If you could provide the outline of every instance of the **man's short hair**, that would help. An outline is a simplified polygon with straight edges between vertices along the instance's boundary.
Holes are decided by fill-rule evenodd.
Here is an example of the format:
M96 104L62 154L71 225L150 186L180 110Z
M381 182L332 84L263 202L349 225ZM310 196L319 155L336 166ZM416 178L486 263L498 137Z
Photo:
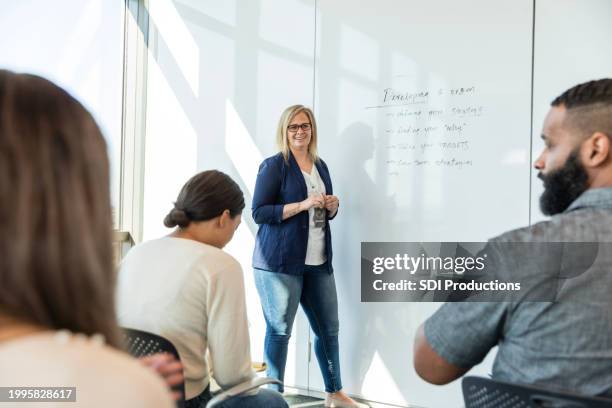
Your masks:
M551 106L555 107L564 106L567 110L567 115L563 125L585 138L590 136L596 132L601 132L612 138L612 79L606 78L582 83L567 90L557 97L551 102Z

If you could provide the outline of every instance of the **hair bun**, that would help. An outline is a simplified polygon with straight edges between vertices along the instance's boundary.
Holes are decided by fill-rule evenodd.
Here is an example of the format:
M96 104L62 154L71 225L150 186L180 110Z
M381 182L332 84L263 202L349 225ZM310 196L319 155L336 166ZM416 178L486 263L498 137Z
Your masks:
M189 226L190 220L185 211L175 208L173 208L164 219L164 225L169 228L172 228L178 226L182 228Z

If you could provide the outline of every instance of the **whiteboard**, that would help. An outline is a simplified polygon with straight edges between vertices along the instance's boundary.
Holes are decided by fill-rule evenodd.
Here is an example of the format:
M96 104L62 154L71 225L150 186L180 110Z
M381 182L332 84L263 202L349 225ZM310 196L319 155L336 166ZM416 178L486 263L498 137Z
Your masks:
M281 111L294 102L314 106L319 126L320 153L329 166L336 193L341 200L339 215L332 222L334 261L339 299L342 379L347 392L378 402L427 407L461 407L460 381L440 388L421 381L412 368L412 346L415 329L440 305L436 304L360 303L360 241L482 241L535 219L539 181L531 183L533 155L540 147L537 135L550 99L577 82L611 72L612 58L604 51L612 32L604 23L612 12L609 0L361 0L223 0L150 0L150 37L147 88L147 122L144 219L144 239L152 239L168 232L160 223L184 181L198 170L217 168L230 174L242 187L249 209L258 165L262 159L275 153L274 134ZM257 229L247 209L237 235L226 249L240 261L245 273L253 358L261 361L265 327L251 273L251 254ZM324 389L317 362L309 351L311 335L302 312L295 321L285 384L316 391ZM472 372L485 376L490 370L494 352Z
M460 381L441 388L424 383L412 367L412 345L416 329L439 305L400 303L378 304L360 302L360 242L365 241L483 241L506 230L529 224L531 60L533 1L478 0L392 1L361 2L357 8L352 0L318 0L315 104L321 155L328 164L340 202L340 213L332 223L334 265L340 304L340 333L342 377L346 391L373 401L433 407L461 406ZM311 362L310 388L324 389L315 361ZM479 369L484 374L489 370L490 362Z
M543 148L543 143L540 136L543 121L553 99L567 89L585 81L612 76L612 52L610 52L610 42L612 38L612 26L608 23L612 16L612 2L608 0L537 0L536 7L534 57L534 104L533 127L533 155L535 160ZM539 209L539 197L543 191L542 181L537 178L537 171L532 171L532 212L531 219L532 223L546 219Z

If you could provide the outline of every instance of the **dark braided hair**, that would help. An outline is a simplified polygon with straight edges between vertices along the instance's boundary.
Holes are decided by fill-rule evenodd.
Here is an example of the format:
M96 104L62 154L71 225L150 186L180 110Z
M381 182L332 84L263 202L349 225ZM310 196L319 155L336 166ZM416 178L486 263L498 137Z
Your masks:
M241 213L245 206L244 197L240 187L226 174L216 170L210 170L196 174L183 186L173 208L164 219L164 226L171 228L178 226L185 229L192 221L206 221L220 215L228 209L232 218Z
M568 111L563 125L570 129L577 135L583 138L589 137L596 132L601 132L612 138L612 79L608 78L604 78L583 83L570 88L552 101L551 106L556 107L565 107Z
M612 79L606 78L598 80L594 80L577 85L567 90L553 100L551 104L553 106L558 106L562 105L569 109L590 105L598 103L603 103L608 105L612 104Z

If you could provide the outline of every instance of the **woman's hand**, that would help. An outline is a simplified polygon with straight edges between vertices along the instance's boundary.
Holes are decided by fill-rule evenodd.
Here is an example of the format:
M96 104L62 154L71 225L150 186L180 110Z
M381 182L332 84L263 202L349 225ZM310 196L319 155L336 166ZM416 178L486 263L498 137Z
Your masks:
M305 200L301 202L300 203L300 210L306 210L306 211L313 207L318 208L323 208L325 205L325 196L322 194L315 194L310 196Z
M158 353L137 359L144 365L154 370L165 382L168 386L170 388L174 386L179 385L184 381L182 364L172 355L168 353ZM172 393L173 400L179 400L181 397L181 393L177 391Z
M337 212L339 205L339 200L337 196L331 195L326 195L324 201L324 205L325 207L329 212L332 216Z

